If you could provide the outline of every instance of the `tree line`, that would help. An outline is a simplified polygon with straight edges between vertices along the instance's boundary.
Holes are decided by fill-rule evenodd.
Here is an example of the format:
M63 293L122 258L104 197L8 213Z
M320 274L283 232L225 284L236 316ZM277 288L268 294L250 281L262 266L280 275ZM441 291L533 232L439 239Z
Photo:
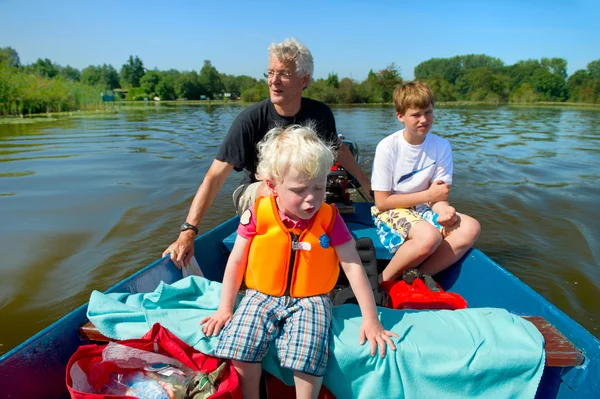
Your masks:
M539 60L530 60L520 61L512 65L505 65L500 59L482 55L466 55L449 58L433 58L418 65L414 72L416 79L427 80L431 85L438 101L484 101L500 103L532 103L542 101L600 103L600 59L590 62L585 70L579 70L567 77L567 61L562 58L543 58Z
M157 98L164 100L184 99L191 100L222 98L225 93L246 102L256 102L268 97L268 88L265 79L257 79L244 75L236 76L219 73L209 60L205 60L199 72L189 71L146 69L138 56L132 56L117 70L111 64L91 65L81 70L68 66L61 66L46 58L23 66L17 52L10 47L0 48L0 115L64 111L99 107L102 101L101 93L116 89L126 89L125 101ZM600 103L600 60L590 62L586 68L567 77L567 61L561 58L548 58L520 61L513 65L505 65L500 59L484 55L464 55L448 58L434 58L421 63L414 70L415 79L429 81L438 102L468 101L500 103L532 103L542 101ZM332 104L375 103L388 103L392 101L394 88L403 82L399 68L393 63L378 71L371 70L365 80L361 82L345 77L340 79L336 73L330 73L327 78L314 80L303 95Z

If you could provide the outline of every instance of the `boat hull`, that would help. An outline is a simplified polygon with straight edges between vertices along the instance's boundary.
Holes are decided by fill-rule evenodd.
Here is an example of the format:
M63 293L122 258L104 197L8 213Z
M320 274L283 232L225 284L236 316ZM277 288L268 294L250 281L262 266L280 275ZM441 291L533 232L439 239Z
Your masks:
M470 307L495 307L504 308L518 315L542 316L556 328L584 353L585 359L581 366L569 368L546 367L538 391L538 398L585 398L600 397L600 341L581 326L527 285L478 250L472 249L457 264L439 276L438 281L445 290L461 294L467 301ZM78 346L90 343L79 336L78 329L88 321L86 316L87 304L75 310L9 352L0 358L0 397L5 398L59 398L68 397L65 382L65 371L68 360ZM197 238L194 246L201 267L207 278L217 281L221 281L229 251L229 247L239 219L235 217ZM169 259L162 258L112 287L106 292L152 292L161 281L172 283L182 278L182 274ZM356 203L354 215L343 215L350 229L356 237L369 237L373 239L378 259L387 260L392 256L380 245L370 219L368 204Z

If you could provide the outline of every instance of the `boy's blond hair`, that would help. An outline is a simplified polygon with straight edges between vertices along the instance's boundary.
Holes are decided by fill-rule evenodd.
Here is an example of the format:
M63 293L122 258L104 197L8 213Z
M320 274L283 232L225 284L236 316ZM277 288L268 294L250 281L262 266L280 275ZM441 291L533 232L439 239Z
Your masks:
M257 179L262 180L281 181L292 166L300 175L309 180L327 175L335 160L335 156L333 148L324 143L310 126L292 125L285 128L277 127L270 130L258 145L258 153Z
M420 81L410 81L398 86L394 91L393 100L395 109L398 114L404 115L407 109L412 108L419 109L423 109L434 105L434 98L432 90L427 83Z

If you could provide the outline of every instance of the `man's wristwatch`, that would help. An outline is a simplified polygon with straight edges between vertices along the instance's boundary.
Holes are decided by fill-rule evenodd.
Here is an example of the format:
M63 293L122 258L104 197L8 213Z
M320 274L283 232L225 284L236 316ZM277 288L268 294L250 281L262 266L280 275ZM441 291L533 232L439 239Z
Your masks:
M199 232L197 227L187 222L185 222L181 225L180 230L181 232L189 230L193 230L196 235L199 233L197 232Z

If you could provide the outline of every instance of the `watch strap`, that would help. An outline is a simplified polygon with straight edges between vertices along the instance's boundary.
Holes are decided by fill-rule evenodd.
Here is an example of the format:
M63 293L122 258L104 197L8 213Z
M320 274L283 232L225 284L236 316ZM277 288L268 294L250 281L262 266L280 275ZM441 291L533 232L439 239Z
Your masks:
M195 233L197 235L199 231L197 227L187 222L184 222L181 226L180 230L181 232L189 230L193 230Z

